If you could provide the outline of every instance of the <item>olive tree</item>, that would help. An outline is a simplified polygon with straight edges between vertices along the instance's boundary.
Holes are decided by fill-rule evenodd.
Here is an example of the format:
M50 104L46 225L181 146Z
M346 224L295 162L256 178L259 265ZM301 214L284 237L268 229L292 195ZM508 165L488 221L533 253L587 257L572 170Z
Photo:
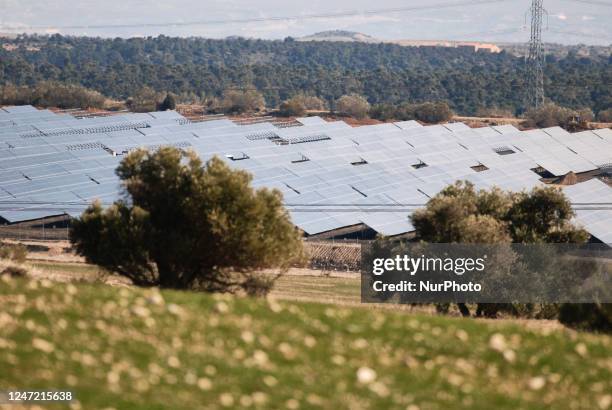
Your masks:
M585 243L589 236L587 232L571 223L574 213L568 200L561 191L553 187L536 187L531 192L511 193L495 188L477 191L472 183L461 181L447 187L429 201L425 208L416 211L411 217L418 238L423 241L434 243L508 244L515 243ZM505 304L479 304L477 313L484 313L493 317L500 310L516 311L517 306ZM462 314L469 315L469 310L465 304L458 304ZM500 247L501 253L495 256L503 259L511 256L503 254L506 247ZM504 263L490 263L500 269L510 264Z
M460 181L447 187L431 199L425 208L416 211L411 218L418 237L427 242L453 243L583 243L589 238L588 233L572 224L571 220L575 215L570 203L561 190L554 187L536 187L532 191L516 193L507 192L495 187L490 190L476 190L471 182Z
M77 252L91 262L131 279L136 285L232 292L243 290L249 293L265 293L278 275L302 257L302 244L300 236L282 205L282 195L278 190L260 189L254 190L250 185L252 177L246 171L233 170L221 159L214 157L204 165L196 154L165 146L154 153L142 149L131 153L122 161L116 171L124 189L123 197L105 210L100 203L94 203L72 224L71 241ZM261 269L277 269L275 275L262 274Z

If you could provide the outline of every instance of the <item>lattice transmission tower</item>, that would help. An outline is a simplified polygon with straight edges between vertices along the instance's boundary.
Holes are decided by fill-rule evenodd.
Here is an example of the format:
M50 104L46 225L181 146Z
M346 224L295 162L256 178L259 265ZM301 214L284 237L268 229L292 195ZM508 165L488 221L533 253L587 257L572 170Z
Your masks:
M531 35L529 43L529 52L527 58L526 76L527 84L526 92L527 96L526 100L527 108L538 108L543 104L545 99L544 88L544 71L545 59L542 38L542 33L543 19L545 12L543 5L543 0L533 0L530 11L531 23Z

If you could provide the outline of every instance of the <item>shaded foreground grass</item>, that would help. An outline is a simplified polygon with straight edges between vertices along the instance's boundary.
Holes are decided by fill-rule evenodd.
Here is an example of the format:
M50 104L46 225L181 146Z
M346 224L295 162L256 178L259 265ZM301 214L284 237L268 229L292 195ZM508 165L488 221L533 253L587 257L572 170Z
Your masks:
M119 409L271 408L377 409L381 408L423 409L521 409L593 409L610 407L612 383L611 337L585 334L564 330L528 330L515 324L482 322L468 319L414 315L398 312L327 305L318 303L287 302L183 292L83 284L59 284L47 280L33 281L3 278L0 282L0 389L68 389L74 391L79 403L72 407L93 409L109 407Z

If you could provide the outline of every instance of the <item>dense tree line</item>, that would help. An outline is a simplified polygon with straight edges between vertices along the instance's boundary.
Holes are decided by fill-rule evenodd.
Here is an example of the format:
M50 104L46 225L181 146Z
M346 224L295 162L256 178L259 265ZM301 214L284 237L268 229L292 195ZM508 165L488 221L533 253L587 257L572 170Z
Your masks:
M0 48L0 84L33 85L42 81L54 81L81 85L115 98L127 99L146 86L156 91L207 98L221 98L228 89L256 89L263 93L268 106L277 106L294 95L301 93L320 97L333 109L334 102L344 95L357 94L365 96L370 104L437 101L446 101L453 110L461 114L474 114L484 107L495 107L516 112L522 109L524 86L524 60L506 53L491 54L459 49L405 47L391 44L312 42L252 40L239 38L221 40L167 37L122 39L103 39L54 35L49 37L23 36L4 43L15 47ZM546 71L547 94L553 102L571 108L590 107L595 113L612 107L612 56L580 57L571 52L565 57L548 56Z
M398 120L402 121L411 120L417 120L426 123L437 123L449 121L454 114L446 102L426 102L417 104L404 103L400 104L378 104L370 109L370 117L384 121L391 120Z
M41 107L80 108L104 108L106 97L96 91L90 90L81 86L54 82L43 81L31 86L16 86L12 84L0 85L0 104L7 105L33 105Z

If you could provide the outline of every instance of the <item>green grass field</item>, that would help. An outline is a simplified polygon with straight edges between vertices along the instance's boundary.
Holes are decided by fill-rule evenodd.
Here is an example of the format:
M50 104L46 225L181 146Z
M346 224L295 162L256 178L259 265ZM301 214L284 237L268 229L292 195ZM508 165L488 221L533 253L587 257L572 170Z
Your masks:
M184 292L116 287L98 284L65 284L2 278L0 290L0 389L68 389L74 391L79 403L72 407L94 409L299 408L352 409L604 409L612 404L612 362L610 337L542 327L532 328L509 323L421 315L318 303L278 301ZM58 404L48 408L65 408Z

